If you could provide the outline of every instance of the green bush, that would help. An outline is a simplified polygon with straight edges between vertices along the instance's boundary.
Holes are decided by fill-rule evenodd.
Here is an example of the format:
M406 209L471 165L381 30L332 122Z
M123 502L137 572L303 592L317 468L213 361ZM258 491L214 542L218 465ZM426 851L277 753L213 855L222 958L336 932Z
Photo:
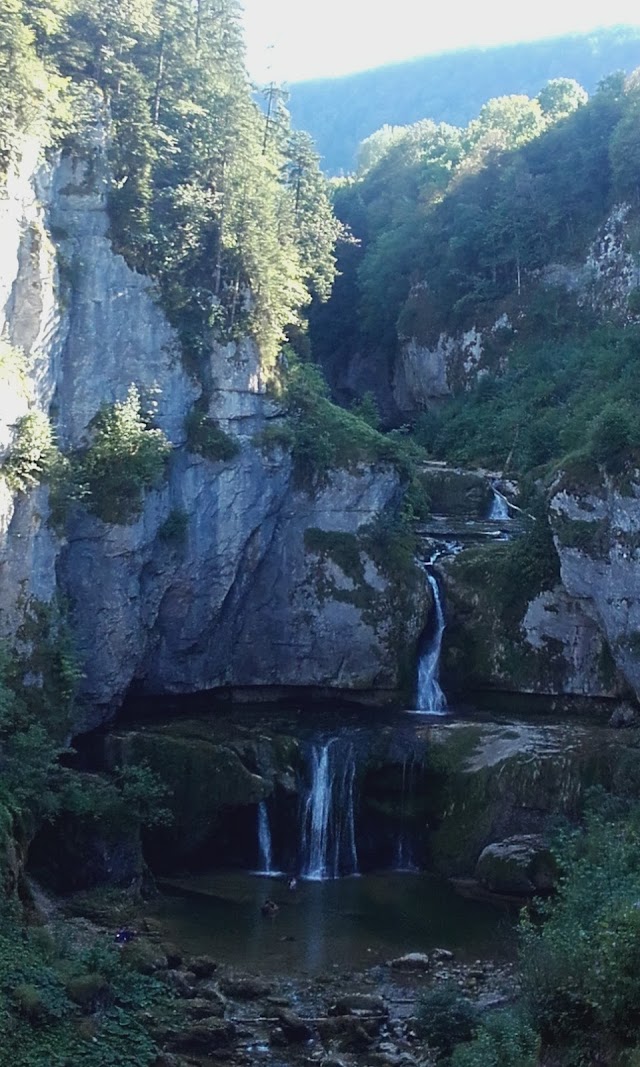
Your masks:
M188 415L186 420L187 444L190 451L199 454L212 461L228 461L234 458L240 451L239 443L235 438L223 431L216 421L194 407Z
M44 981L49 975L44 968L33 982L22 982L16 985L12 992L12 999L18 1013L24 1017L32 1025L42 1024L62 1017L67 1006L67 1002L62 987L54 981Z
M47 478L56 456L56 450L52 428L48 418L43 412L36 410L20 418L16 425L16 433L7 457L2 466L2 471L10 487L15 491L26 492Z
M142 415L139 390L132 384L125 400L102 408L92 422L93 439L81 461L81 471L88 488L88 507L105 522L126 523L138 516L142 505L142 491L155 485L163 475L171 446L163 432L151 426L149 420Z
M418 1028L420 1035L428 1041L429 1045L438 1049L442 1055L449 1055L458 1043L468 1041L472 1037L478 1022L477 1008L453 985L448 984L435 987L421 996L418 1011Z
M637 1035L640 1025L640 859L640 809L636 803L597 796L590 802L584 829L566 834L559 842L555 853L564 872L556 898L541 908L544 921L542 927L528 920L523 921L521 965L523 991L532 1019L546 1042L557 1044L588 1046L590 1031L605 1032L622 1041Z
M403 478L410 480L416 456L416 447L393 435L380 433L363 418L332 403L328 397L328 388L319 368L313 364L294 363L289 369L286 387L283 399L288 410L292 457L299 482L307 488L318 487L325 483L331 470L356 468L359 464L388 463L396 467Z
M370 391L366 391L362 397L352 405L352 412L374 429L378 429L380 424L380 416L377 403L374 394Z
M569 461L579 459L582 466L591 469L599 463L615 474L636 457L640 441L640 424L631 399L640 391L640 332L637 328L612 324L596 327L584 309L577 308L566 324L554 325L546 312L537 325L526 319L527 337L520 329L509 351L505 372L487 376L475 387L443 402L437 411L426 412L416 420L415 439L437 459L510 471L519 476L533 472L538 480Z
M540 1044L539 1036L527 1021L521 1015L511 1011L501 1011L486 1015L471 1041L455 1049L450 1061L451 1067L537 1067Z
M608 404L593 422L590 438L590 451L596 461L604 466L609 473L615 474L623 470L631 446L637 443L637 418L627 406Z
M104 975L93 971L78 975L72 975L66 983L66 990L69 998L85 1012L90 1013L106 1006L111 998L111 987Z
M105 942L104 935L97 933L95 942L83 950L75 947L64 922L56 926L56 948L43 947L39 931L21 927L7 911L0 909L0 1062L15 1067L119 1067L151 1067L160 1051L148 1031L156 1020L165 1022L171 1019L174 1009L165 989L159 982L122 966L119 950ZM4 1055L10 1049L10 1060Z

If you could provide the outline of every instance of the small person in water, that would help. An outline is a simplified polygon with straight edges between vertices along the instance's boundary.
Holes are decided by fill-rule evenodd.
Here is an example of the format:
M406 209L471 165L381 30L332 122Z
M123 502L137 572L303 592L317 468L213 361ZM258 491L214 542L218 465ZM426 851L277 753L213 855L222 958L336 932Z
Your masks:
M298 881L295 875L289 878L287 884L287 888L291 891L295 891L298 885Z
M279 905L277 904L271 899L267 899L261 907L261 914L265 917L273 918L277 914L279 910Z

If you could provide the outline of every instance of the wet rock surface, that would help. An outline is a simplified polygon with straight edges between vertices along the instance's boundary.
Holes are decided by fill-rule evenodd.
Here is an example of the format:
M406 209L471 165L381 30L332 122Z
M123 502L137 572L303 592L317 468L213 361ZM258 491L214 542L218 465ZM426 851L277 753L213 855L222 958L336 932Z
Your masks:
M420 1035L416 1020L421 994L440 984L453 985L485 1011L511 1000L516 993L512 966L484 960L461 963L447 949L436 949L431 954L411 953L406 958L422 959L424 966L411 970L398 969L394 962L364 970L293 978L278 976L268 983L258 976L220 965L214 979L197 978L191 969L156 972L174 990L180 985L183 1021L158 1034L164 1046L163 1057L156 1067L172 1067L219 1062L242 1065L317 1064L321 1067L407 1067L432 1063L431 1053ZM159 948L151 934L147 954L159 956ZM217 990L220 1009L212 1012L211 987Z

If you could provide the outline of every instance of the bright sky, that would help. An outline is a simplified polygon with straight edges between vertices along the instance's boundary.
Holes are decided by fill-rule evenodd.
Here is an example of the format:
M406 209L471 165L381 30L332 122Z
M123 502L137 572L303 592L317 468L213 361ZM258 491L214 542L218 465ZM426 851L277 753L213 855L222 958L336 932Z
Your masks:
M249 72L256 81L297 81L315 77L332 76L369 68L416 56L459 48L537 39L619 23L640 25L640 4L635 0L492 0L349 0L242 0L245 11L245 27Z

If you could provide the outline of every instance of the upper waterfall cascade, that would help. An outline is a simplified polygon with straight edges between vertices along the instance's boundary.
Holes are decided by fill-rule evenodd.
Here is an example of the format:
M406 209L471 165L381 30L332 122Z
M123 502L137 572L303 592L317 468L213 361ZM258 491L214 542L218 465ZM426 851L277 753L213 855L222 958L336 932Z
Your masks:
M509 521L511 516L507 499L498 491L493 486L493 496L488 516L488 519L494 521Z
M428 646L420 657L418 668L418 680L416 705L419 712L442 715L447 712L447 703L445 695L439 683L439 670L442 641L446 623L441 595L436 576L431 570L426 569L426 577L433 595L436 619L436 625L435 632ZM434 562L435 557L431 558L429 566Z

